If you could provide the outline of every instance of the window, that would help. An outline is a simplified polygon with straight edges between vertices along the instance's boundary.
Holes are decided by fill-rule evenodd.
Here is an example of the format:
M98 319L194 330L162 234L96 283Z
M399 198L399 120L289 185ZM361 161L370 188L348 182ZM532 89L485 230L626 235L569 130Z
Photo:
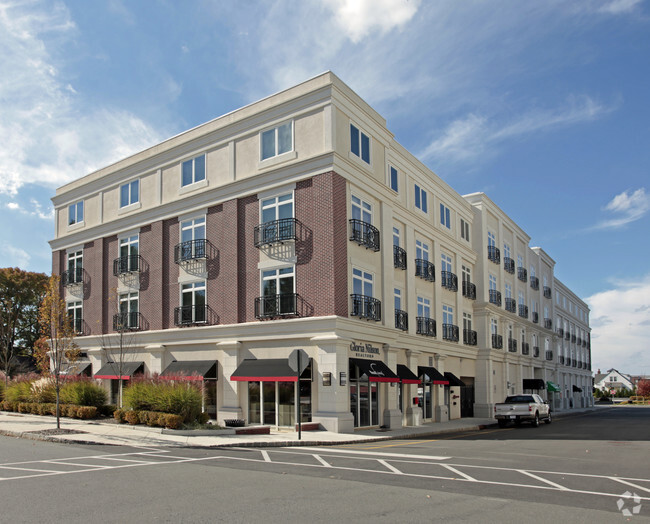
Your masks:
M472 329L472 317L470 313L463 312L463 329L467 331L471 331Z
M523 256L521 255L517 255L517 264L519 268L523 268L524 267L524 263Z
M464 265L462 265L462 280L466 282L471 282L471 268L468 267Z
M534 278L536 276L535 269L535 268L532 264L530 267L530 274L531 278Z
M353 268L353 293L357 295L361 295L369 297L373 297L373 274L362 270L361 269Z
M498 333L498 321L495 319L491 319L491 334L493 335L497 335Z
M443 304L442 308L443 310L443 324L453 325L454 323L454 316L453 307L448 305Z
M496 276L495 276L491 274L489 276L489 289L492 291L496 291L497 289L497 281Z
M130 293L119 294L119 313L118 322L114 322L114 328L117 332L124 328L138 328L139 296L138 292L130 292Z
M205 281L202 281L181 285L181 324L202 323L206 322L206 285Z
M400 245L400 232L399 228L393 227L393 245L399 247Z
M400 310L402 309L401 304L401 290L398 288L394 288L394 306L395 310Z
M390 187L393 191L398 192L398 173L397 169L391 166L390 165L389 171L390 181L389 179Z
M287 218L293 218L294 214L294 201L293 192L288 194L262 200L261 205L261 211L262 223L266 223Z
M496 238L494 233L490 231L488 231L488 246L491 247L496 247Z
M427 318L431 318L430 300L422 297L417 297L417 309L418 317Z
M428 212L427 199L427 192L421 188L415 183L415 207L426 213Z
M351 149L351 153L360 158L366 163L370 164L370 137L364 133L351 123L350 125Z
M201 155L197 157L186 161L182 163L182 187L204 180L206 176L205 165L205 155Z
M82 282L83 278L83 250L68 253L67 270L63 276L63 285L73 284Z
M518 296L519 300L519 304L525 304L524 295L525 294L521 291L519 291Z
M441 224L449 229L451 228L450 213L450 211L448 207L441 203L440 206L440 222Z
M429 260L429 249L428 245L418 240L416 242L416 259L427 261Z
M505 298L512 298L512 288L510 284L505 284Z
M452 272L452 268L451 257L443 253L441 253L441 271L446 271L451 273Z
M461 232L461 238L462 238L469 242L470 240L469 228L469 224L463 219L460 220Z
M295 273L294 266L284 268L262 271L262 296L267 297L281 295L293 294L295 289Z
M69 206L69 219L68 224L72 225L84 222L84 202L80 201L76 203Z
M72 328L76 334L82 332L82 301L76 301L67 303L67 310L68 316L72 324Z
M368 203L353 195L351 196L352 203L352 219L360 220L365 223L372 224L372 206Z
M120 208L122 208L139 202L139 180L134 180L134 181L120 186Z
M201 240L205 239L205 217L204 217L194 219L185 221L181 223L181 242L186 242L194 240Z
M284 154L293 150L293 127L292 122L287 122L271 129L261 132L261 160L263 160Z
M507 258L511 258L510 244L504 243L504 257Z
M134 235L130 237L121 238L119 241L119 260L117 261L118 265L119 274L139 270L139 235Z

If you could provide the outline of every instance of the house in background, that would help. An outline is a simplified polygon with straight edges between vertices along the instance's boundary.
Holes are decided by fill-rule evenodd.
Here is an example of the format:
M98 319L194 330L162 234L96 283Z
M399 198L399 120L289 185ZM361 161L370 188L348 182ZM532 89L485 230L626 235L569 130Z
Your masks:
M634 384L629 376L621 373L617 370L612 368L605 373L600 373L600 369L595 375L594 380L594 388L598 389L601 391L606 391L612 394L623 389L634 390Z

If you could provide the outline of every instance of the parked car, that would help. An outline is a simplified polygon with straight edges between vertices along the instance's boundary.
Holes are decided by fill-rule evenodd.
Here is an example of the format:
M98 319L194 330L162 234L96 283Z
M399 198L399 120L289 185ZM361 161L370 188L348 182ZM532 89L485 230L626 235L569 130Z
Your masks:
M503 403L498 403L494 405L495 417L500 427L505 427L510 421L520 425L524 421L529 421L535 427L539 426L540 420L544 420L548 425L552 420L551 409L546 401L536 394L523 394L519 395L508 396Z

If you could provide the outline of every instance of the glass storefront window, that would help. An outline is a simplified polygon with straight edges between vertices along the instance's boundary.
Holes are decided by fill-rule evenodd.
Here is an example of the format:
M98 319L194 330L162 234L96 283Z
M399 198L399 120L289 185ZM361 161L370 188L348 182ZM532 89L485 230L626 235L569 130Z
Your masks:
M248 418L250 424L261 424L260 399L260 382L248 382L248 393L249 403Z
M356 365L351 362L349 366L350 396L350 406L354 419L354 427L361 427L371 426L379 424L378 387L377 382L370 382L367 377L361 377L359 369Z

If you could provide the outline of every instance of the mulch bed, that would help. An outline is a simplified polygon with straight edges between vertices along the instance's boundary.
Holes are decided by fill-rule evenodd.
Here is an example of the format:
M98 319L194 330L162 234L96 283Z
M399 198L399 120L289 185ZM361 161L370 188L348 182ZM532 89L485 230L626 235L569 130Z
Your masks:
M62 435L79 434L83 434L87 433L86 431L60 428L61 429L52 428L54 429L50 429L31 431L25 433L44 435Z

